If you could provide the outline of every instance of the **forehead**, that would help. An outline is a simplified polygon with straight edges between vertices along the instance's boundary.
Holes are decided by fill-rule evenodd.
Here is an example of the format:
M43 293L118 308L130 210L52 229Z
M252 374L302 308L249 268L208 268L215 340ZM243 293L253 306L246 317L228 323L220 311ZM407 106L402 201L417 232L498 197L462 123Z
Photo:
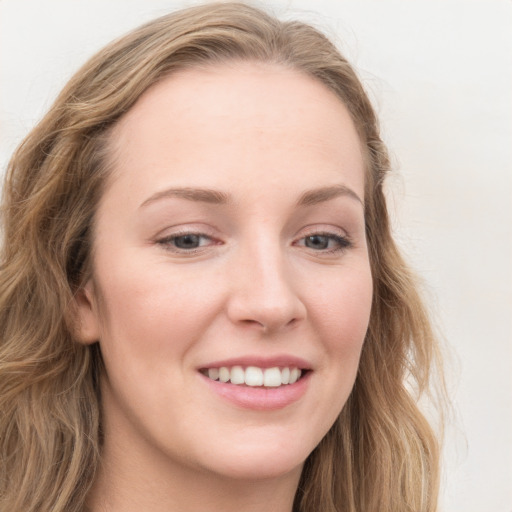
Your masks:
M363 197L364 176L361 143L350 114L340 99L321 82L298 71L276 65L250 62L238 62L182 71L165 78L144 93L138 101L113 130L112 141L115 175L133 174L132 171L150 168L152 177L161 180L168 179L169 171L174 169L173 178L188 186L194 179L194 169L217 171L200 174L201 186L215 186L219 168L239 178L248 175L255 181L266 178L269 171L276 175L293 170L298 180L306 171L310 180L312 168L325 169L335 176L340 170ZM189 173L181 174L176 171L187 168ZM319 180L326 178L319 173Z

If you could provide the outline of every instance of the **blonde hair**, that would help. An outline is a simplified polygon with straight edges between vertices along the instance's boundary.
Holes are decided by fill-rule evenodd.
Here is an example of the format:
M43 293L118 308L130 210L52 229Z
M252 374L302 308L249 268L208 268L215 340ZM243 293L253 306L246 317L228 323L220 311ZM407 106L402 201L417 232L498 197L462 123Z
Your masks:
M415 283L391 236L382 184L390 166L373 108L354 70L322 33L298 21L282 22L257 9L240 3L215 3L179 11L150 22L106 47L81 68L66 86L46 116L17 149L9 165L3 193L3 237L0 282L0 510L12 512L81 512L100 459L101 425L98 377L102 369L98 344L88 347L76 342L73 335L73 296L91 272L89 258L91 247L91 225L107 174L108 131L148 88L177 69L236 60L270 62L306 73L332 89L348 108L362 140L367 164L366 189L366 228L374 285L372 313L354 389L338 419L305 463L293 510L304 512L433 512L436 508L438 485L438 442L405 383L413 384L419 396L428 388L432 364L437 352L435 339Z

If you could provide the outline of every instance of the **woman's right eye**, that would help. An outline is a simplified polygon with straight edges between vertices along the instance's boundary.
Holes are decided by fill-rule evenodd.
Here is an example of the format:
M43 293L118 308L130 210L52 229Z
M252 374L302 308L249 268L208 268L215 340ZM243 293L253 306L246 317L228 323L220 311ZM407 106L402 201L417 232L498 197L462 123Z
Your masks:
M207 235L198 233L185 233L181 234L175 234L158 240L157 243L163 246L168 250L175 250L187 252L192 252L203 247L214 244L212 238Z

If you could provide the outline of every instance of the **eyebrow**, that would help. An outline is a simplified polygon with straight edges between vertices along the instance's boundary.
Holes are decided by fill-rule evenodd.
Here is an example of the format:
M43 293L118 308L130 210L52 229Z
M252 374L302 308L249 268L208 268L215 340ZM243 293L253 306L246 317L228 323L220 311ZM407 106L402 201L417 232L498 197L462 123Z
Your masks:
M300 197L297 203L298 206L312 206L341 196L345 196L353 199L360 203L364 208L364 201L350 188L342 184L324 187L307 191Z
M164 198L179 198L199 202L203 202L211 204L225 204L230 202L230 196L227 194L220 191L206 188L197 188L185 187L183 188L172 188L161 191L154 194L144 201L140 206L142 207Z
M143 207L156 201L168 198L175 198L184 199L197 202L203 202L211 204L223 205L231 202L231 196L218 190L203 188L182 187L184 188L172 188L157 192L144 201L139 207ZM364 206L364 204L360 197L349 187L340 184L331 186L323 187L307 191L303 193L297 202L297 206L301 207L306 206L311 206L343 196L351 198L355 200Z

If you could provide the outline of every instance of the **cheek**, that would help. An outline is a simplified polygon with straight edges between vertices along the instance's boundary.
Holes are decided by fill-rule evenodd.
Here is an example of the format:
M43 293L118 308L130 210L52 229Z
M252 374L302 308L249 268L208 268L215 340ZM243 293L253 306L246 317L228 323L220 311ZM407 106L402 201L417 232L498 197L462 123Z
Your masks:
M344 269L337 275L332 276L330 280L322 285L317 287L311 301L313 314L319 318L318 323L336 339L357 342L363 340L368 326L371 308L373 290L371 273L369 267L363 264Z
M101 343L105 359L123 362L126 371L149 371L154 372L159 368L163 368L170 359L182 359L204 331L203 327L216 315L220 301L217 290L220 288L206 276L199 277L198 272L186 272L182 269L174 270L170 267L166 271L162 271L162 264L135 265L134 258L127 258L126 264L115 267L98 268L99 280L103 285L100 291L102 308Z
M320 334L326 355L325 365L330 371L332 378L336 381L335 388L341 383L343 389L348 393L356 378L361 351L368 327L371 310L373 289L370 267L366 263L348 268L333 277L321 286L315 288L315 292L311 297L310 315L314 320L314 326Z
M323 279L322 284L314 287L309 295L309 313L316 340L321 343L323 356L317 369L317 376L315 380L319 390L316 402L316 414L311 416L311 421L315 426L311 431L322 436L329 430L347 402L356 380L361 352L368 326L370 316L373 290L371 273L368 265L363 261L349 266L345 266L331 273L330 279ZM319 441L318 437L311 441Z

